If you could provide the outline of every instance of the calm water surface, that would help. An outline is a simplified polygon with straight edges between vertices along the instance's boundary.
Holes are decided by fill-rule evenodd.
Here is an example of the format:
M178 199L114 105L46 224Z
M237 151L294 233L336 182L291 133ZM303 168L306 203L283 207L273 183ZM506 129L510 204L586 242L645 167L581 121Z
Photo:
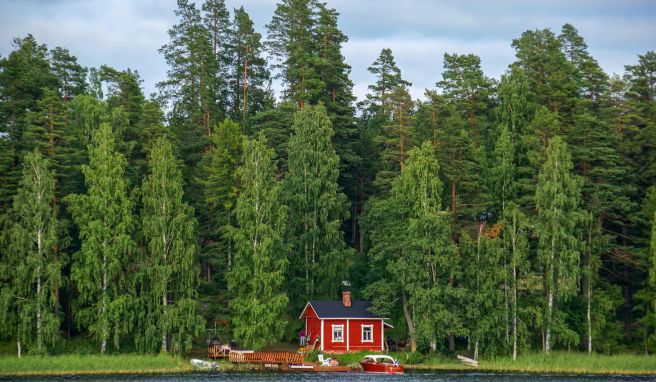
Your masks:
M411 382L565 382L631 382L656 381L656 376L582 376L517 374L472 373L422 372L411 372L404 375L376 375L361 373L274 373L240 372L232 373L171 375L145 376L93 376L34 378L6 379L0 378L0 381L8 381L12 380L30 382L42 381L47 382L61 381L128 382L243 382L251 381L264 382L372 382L376 381Z

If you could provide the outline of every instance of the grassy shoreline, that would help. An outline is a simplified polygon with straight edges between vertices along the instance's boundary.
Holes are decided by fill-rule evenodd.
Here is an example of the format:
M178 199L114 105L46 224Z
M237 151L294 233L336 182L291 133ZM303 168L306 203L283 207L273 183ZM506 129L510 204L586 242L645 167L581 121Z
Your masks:
M0 377L35 376L82 375L114 375L137 374L165 374L172 373L176 374L192 372L193 368L185 358L173 357L166 355L158 355L154 356L131 354L121 354L119 355L66 355L44 356L24 356L20 358L13 356L0 356Z
M548 356L538 353L520 356L515 362L508 358L499 358L491 360L481 360L479 368L472 368L461 363L453 358L436 355L427 356L421 363L405 363L406 370L414 371L469 372L467 371L502 373L594 374L599 375L656 375L656 356L630 355L589 355L581 353L554 353ZM193 368L186 358L163 355L154 356L130 354L118 355L68 355L46 356L25 356L20 359L14 356L0 356L0 377L83 375L167 374L182 374L200 371ZM226 361L220 361L221 371L259 371L266 370L261 365L231 364ZM354 364L363 356L357 353L331 355L339 360L341 364ZM408 354L393 354L403 363Z

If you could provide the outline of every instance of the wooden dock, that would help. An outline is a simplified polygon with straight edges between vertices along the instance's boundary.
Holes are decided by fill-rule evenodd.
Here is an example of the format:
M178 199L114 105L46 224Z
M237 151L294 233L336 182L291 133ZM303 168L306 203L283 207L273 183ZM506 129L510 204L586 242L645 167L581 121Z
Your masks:
M231 363L240 363L261 364L267 367L271 367L278 368L283 371L306 372L343 372L360 371L358 369L347 366L324 366L304 361L304 355L300 353L286 352L255 352L233 351L228 353L228 358Z

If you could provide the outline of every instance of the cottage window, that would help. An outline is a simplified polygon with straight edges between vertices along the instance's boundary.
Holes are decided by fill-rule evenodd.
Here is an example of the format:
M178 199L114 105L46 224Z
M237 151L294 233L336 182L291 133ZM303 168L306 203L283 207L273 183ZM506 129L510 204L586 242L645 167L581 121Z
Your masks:
M362 325L362 342L373 342L373 325Z
M332 325L332 342L343 342L343 331L344 325Z

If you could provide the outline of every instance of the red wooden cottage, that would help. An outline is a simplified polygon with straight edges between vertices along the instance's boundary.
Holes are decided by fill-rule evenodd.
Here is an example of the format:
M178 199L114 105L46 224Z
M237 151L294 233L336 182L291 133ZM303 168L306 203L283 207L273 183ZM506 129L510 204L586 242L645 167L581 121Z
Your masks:
M313 345L318 338L317 345L321 351L334 352L343 352L369 350L376 351L385 351L384 329L391 326L384 322L384 318L375 315L369 311L371 302L356 300L351 301L350 292L343 292L343 301L312 300L307 303L299 318L305 321L305 331L308 345Z

